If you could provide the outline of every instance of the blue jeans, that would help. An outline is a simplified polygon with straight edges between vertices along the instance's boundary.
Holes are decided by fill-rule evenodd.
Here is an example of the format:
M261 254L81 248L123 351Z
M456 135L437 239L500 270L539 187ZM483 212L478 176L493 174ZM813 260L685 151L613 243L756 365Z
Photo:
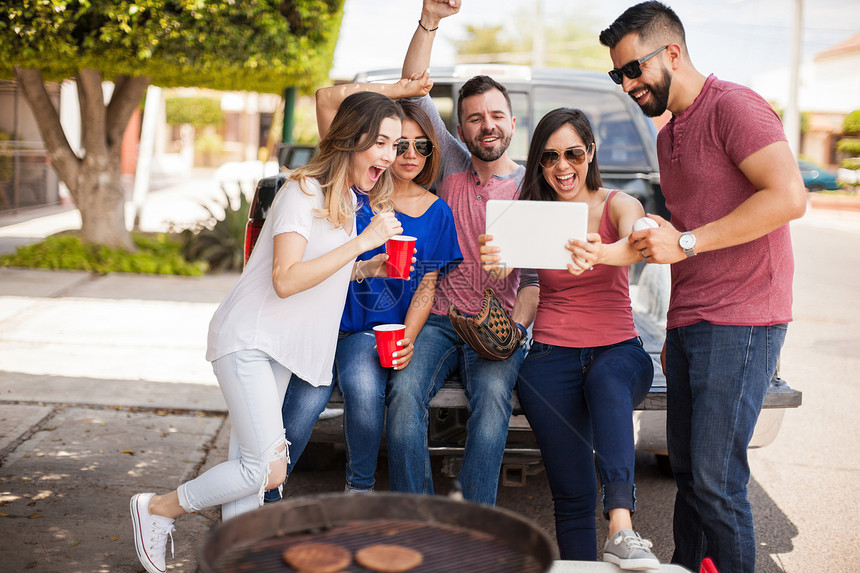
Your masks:
M346 449L346 487L353 490L372 490L374 486L378 452L384 429L386 387L391 369L381 367L373 331L364 331L356 333L343 333L338 342L336 354L336 367L337 381L344 398L343 430Z
M752 511L747 496L747 485L750 477L747 450L767 389L774 374L787 329L785 323L768 327L725 326L699 322L692 325L668 330L666 344L666 365L668 398L667 437L670 461L678 488L674 511L674 531L675 551L672 561L697 571L703 558L710 555L719 571L753 572L755 568L755 540Z
M315 387L297 376L292 374L283 401L281 411L281 416L286 438L289 443L289 457L288 474L292 471L294 465L307 445L315 424L330 398L333 389L333 385ZM281 497L281 493L277 488L266 492L264 498L266 502L278 501Z
M537 439L543 457L554 502L557 541L561 559L591 561L597 558L594 512L597 499L594 465L595 453L602 486L604 511L616 508L635 510L634 466L635 458L632 415L633 409L647 394L653 380L654 364L637 337L614 345L589 348L569 348L535 342L521 368L517 389L520 402Z
M392 371L387 391L388 418L386 429L391 490L412 493L433 494L432 474L428 446L429 404L449 376L458 370L465 389L469 412L463 465L458 479L465 499L491 506L495 504L500 471L512 409L511 396L525 352L521 348L505 361L492 361L482 358L460 340L446 316L431 314L416 340L412 361L404 370Z

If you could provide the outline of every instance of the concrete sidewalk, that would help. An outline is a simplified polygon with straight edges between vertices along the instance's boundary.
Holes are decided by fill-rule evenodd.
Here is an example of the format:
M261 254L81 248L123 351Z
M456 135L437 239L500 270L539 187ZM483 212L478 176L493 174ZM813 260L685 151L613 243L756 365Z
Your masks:
M229 428L224 401L205 354L208 323L218 304L237 279L237 274L196 278L123 274L98 275L84 272L0 268L0 533L3 571L142 572L135 554L128 504L132 494L145 491L166 492L226 459ZM202 169L147 195L141 211L140 229L155 232L188 225L209 215L201 205L223 203L223 191L253 190L253 181L243 179L262 176L270 166L235 164L216 171ZM7 253L61 231L80 228L80 213L71 206L58 205L0 214L0 253ZM167 558L169 571L197 571L197 554L209 529L220 520L219 509L183 517L175 534L176 559ZM134 219L134 208L127 204L127 222Z
M0 476L0 552L4 557L3 571L142 572L136 558L128 508L129 496L142 491L166 492L226 458L229 430L223 398L204 355L208 322L217 305L236 280L237 275L190 278L120 274L101 276L83 272L0 269ZM176 559L168 559L169 571L197 571L197 554L209 529L219 521L218 509L184 517L175 532Z
M3 556L3 571L136 573L143 570L136 557L128 504L132 494L148 491L165 493L226 459L230 429L222 396L204 355L208 322L218 303L235 282L237 274L191 278L126 274L96 275L84 272L0 268L0 532L0 552ZM175 558L167 557L168 572L197 572L198 557L210 529L221 521L219 507L180 518L175 533ZM558 562L551 572L595 571L609 573L619 569L607 563ZM660 571L681 573L682 568L665 564Z

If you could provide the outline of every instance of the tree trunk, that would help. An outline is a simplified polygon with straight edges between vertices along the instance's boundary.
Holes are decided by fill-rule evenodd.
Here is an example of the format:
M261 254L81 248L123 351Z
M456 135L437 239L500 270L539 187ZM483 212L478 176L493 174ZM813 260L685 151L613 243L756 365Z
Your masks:
M67 185L75 205L80 211L82 220L81 237L86 242L133 250L133 245L125 220L125 200L120 179L120 156L122 136L133 111L141 100L150 81L148 77L118 77L109 103L105 105L100 72L89 69L81 70L76 77L81 113L82 137L82 157L76 155L69 144L62 128L57 110L50 101L39 71L15 67L16 75L37 122L53 167L61 181Z
M135 249L126 225L125 210L125 199L121 183L119 149L103 157L94 158L88 153L81 164L76 183L77 193L72 193L81 215L81 237L84 242L124 248L129 251Z

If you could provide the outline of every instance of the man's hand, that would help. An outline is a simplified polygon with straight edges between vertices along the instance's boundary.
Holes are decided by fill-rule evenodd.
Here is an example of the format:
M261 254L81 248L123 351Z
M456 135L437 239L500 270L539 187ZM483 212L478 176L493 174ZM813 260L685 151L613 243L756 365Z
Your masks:
M639 231L635 231L629 235L628 240L631 246L640 253L644 260L649 263L658 263L662 264L673 263L687 259L686 255L679 245L680 232L676 230L672 224L657 215L649 214L648 216L659 224L659 228L651 228Z
M500 248L495 246L490 246L487 244L493 240L493 236L488 234L481 234L478 238L480 252L481 254L480 259L483 270L496 279L503 279L509 275L514 268L499 264L501 260Z

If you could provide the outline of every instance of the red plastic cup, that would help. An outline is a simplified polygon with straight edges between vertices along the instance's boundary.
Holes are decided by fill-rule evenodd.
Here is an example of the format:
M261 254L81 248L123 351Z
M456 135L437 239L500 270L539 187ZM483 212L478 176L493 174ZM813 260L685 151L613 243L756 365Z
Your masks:
M388 278L409 279L409 273L411 265L416 237L403 235L396 235L387 241L385 245L385 250L389 258L386 262L387 274Z
M380 361L382 367L394 367L392 354L400 348L397 343L405 337L405 325L401 324L384 324L373 327L376 339L377 348Z

